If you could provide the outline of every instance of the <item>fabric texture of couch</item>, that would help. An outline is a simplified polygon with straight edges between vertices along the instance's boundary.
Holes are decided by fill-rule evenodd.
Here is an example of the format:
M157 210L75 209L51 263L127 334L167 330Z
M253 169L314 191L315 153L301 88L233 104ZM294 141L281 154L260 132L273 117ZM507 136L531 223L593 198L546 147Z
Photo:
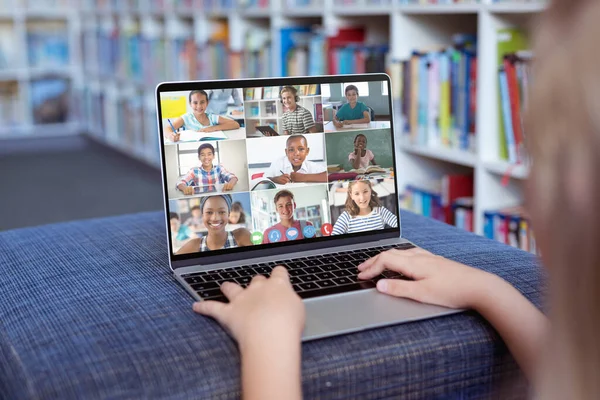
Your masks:
M235 342L212 320L195 314L191 309L192 299L175 281L168 267L163 212L154 212L91 220L86 220L8 231L0 233L0 289L0 399L167 398L174 399L207 398L231 399L240 397L239 355ZM521 373L494 329L474 311L308 342L303 345L302 373L304 398L343 399L397 398L412 399L521 398L527 397L527 386ZM543 271L533 255L404 211L402 215L403 236L434 253L498 274L512 284L540 308L545 287Z

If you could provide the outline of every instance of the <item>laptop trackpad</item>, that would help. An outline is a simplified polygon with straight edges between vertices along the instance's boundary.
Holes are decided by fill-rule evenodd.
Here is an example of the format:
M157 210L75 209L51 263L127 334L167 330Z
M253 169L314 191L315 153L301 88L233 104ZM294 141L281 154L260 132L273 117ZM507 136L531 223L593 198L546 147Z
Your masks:
M382 326L451 314L464 311L420 303L410 300L398 298L382 294L373 289L305 300L306 310L306 324L302 340L310 340L337 334L348 333Z

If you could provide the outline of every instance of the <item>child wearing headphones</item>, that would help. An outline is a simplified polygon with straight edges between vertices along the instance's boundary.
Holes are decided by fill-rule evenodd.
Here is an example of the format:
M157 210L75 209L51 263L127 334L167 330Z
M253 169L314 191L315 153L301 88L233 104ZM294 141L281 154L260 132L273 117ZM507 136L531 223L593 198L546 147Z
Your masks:
M332 235L369 231L380 229L384 229L386 225L394 228L398 226L398 217L386 208L382 206L376 192L373 190L371 182L367 180L359 180L350 182L348 189L347 199L345 205L345 210L336 221L333 228Z
M225 249L251 245L250 232L244 228L239 228L229 232L226 230L233 201L231 195L226 194L222 195L208 196L201 198L200 205L203 222L208 231L206 235L201 238L193 239L187 242L176 254L183 254Z
M282 130L285 135L289 135L309 133L314 133L318 131L312 115L307 109L298 104L299 100L296 89L292 86L284 86L280 92L280 100L285 108L282 118Z
M369 166L369 164L376 165L374 155L372 151L367 149L367 137L363 134L359 134L355 136L354 143L354 151L348 155L348 159L354 169L365 168Z
M305 234L303 234L305 226L312 226L312 222L301 220L296 220L294 216L296 205L293 193L287 190L281 190L275 195L274 200L275 207L280 219L280 222L271 227L267 228L264 232L263 237L263 243L268 243L285 241L299 239L303 239ZM279 232L274 234L273 231Z
M358 88L354 85L348 85L345 90L345 96L348 102L340 108L334 117L333 122L337 128L341 128L345 125L367 123L371 122L370 112L367 106L358 100Z
M185 126L187 130L192 130L202 132L212 132L222 130L231 130L240 128L239 123L231 119L215 114L206 111L209 104L208 93L203 90L192 90L189 95L189 103L193 112L189 112L173 120L171 125L166 126L165 131L168 138L174 142L179 141L180 136L175 130Z

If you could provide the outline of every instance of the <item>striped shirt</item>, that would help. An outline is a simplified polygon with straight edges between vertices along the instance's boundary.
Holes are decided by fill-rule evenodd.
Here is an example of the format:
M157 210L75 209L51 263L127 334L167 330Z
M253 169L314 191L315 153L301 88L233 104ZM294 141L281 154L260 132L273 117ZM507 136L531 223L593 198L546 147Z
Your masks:
M333 228L332 235L338 235L348 233L362 232L383 229L387 225L394 228L398 227L398 218L385 207L375 207L369 215L351 217L347 211L344 211L336 221Z
M302 134L307 133L309 129L315 126L314 120L310 112L305 108L297 104L294 111L287 111L283 113L282 120L282 131L288 131L289 135Z
M232 232L227 232L227 238L224 245L221 249L234 248L238 247L237 243L234 236ZM206 243L207 236L203 236L201 240L200 252L209 251L212 249L209 249ZM218 249L213 249L216 250L220 250Z
M228 172L225 168L219 165L213 167L210 171L206 171L201 167L194 167L190 169L188 173L177 182L176 187L183 183L187 186L210 186L219 183L221 184L229 182L232 178L237 177L232 173Z

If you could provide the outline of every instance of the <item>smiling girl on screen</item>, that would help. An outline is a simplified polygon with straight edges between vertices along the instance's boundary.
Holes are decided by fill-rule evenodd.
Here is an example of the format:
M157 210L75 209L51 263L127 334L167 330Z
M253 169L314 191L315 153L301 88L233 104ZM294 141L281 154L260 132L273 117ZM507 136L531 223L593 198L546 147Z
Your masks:
M351 181L348 187L347 199L345 205L345 210L336 221L333 228L332 235L335 235L384 229L386 225L393 227L398 227L398 218L390 211L386 208L382 206L377 194L372 188L371 182L367 180Z
M192 111L185 114L180 117L174 119L172 122L174 128L178 129L184 126L186 130L190 130L202 132L209 132L231 130L240 128L239 123L234 120L215 114L206 111L209 104L208 95L204 90L192 90L189 95L189 101ZM179 134L173 131L172 127L168 124L164 130L168 138L173 141L179 141Z
M226 230L232 205L232 197L229 195L204 196L200 201L200 208L202 212L203 222L208 231L206 235L201 238L191 240L185 244L177 254L182 254L215 250L247 246L251 245L250 232L244 228L239 228L230 232Z

